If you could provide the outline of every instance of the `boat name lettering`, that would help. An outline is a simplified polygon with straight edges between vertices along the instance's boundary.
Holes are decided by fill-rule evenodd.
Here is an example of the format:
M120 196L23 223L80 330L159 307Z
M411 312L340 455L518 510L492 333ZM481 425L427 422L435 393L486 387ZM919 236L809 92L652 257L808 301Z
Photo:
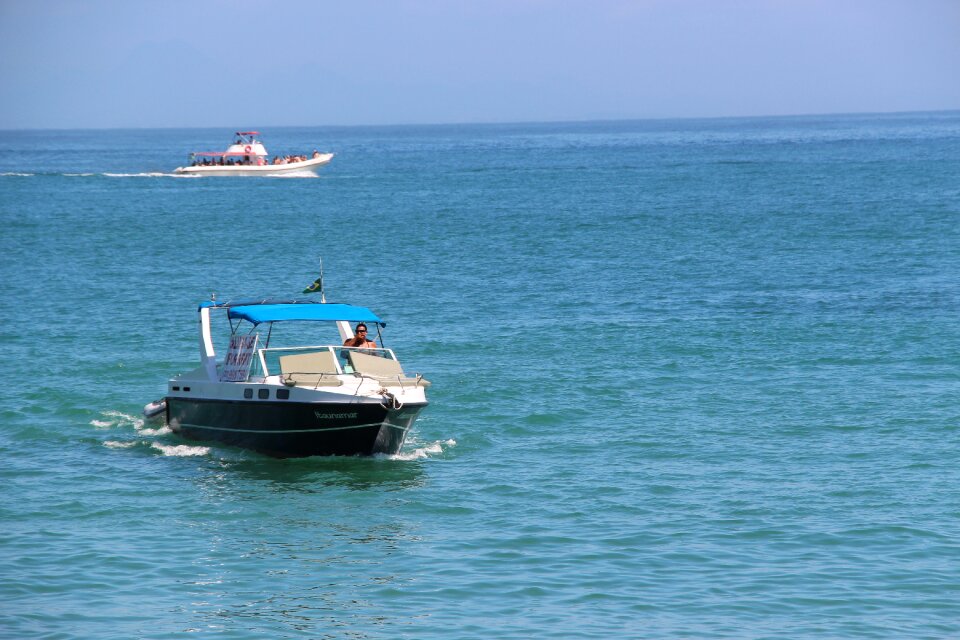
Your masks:
M348 419L357 418L358 413L354 412L350 413L322 413L318 411L314 413L317 419Z

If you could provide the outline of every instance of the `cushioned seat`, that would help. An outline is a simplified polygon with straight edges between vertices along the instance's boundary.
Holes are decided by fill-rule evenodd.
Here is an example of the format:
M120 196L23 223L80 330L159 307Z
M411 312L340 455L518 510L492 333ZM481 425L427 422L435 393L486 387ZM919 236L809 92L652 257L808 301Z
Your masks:
M431 383L420 376L409 376L405 375L398 361L356 351L347 351L348 357L355 372L378 379L385 386L418 386L429 387Z
M340 373L333 353L330 350L283 356L279 358L282 377L285 384L314 387L323 386L340 386L343 382L335 376Z
M355 372L374 377L382 377L402 375L402 367L398 361L355 351L349 351L348 356L351 364Z

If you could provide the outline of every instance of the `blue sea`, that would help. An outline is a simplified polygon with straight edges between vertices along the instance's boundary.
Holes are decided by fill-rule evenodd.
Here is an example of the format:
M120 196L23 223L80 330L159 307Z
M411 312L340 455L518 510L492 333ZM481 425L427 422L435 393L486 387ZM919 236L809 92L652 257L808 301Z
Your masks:
M960 638L960 112L903 114L497 125L278 128L262 130L270 154L336 152L333 162L314 178L190 178L171 175L190 151L225 149L234 130L0 131L0 292L3 302L4 390L0 397L0 637L22 639L281 639ZM398 456L277 460L238 449L184 439L141 421L142 405L163 396L168 378L197 366L196 305L212 296L297 295L318 276L322 258L328 300L368 306L388 322L383 338L406 366L432 380L427 407Z

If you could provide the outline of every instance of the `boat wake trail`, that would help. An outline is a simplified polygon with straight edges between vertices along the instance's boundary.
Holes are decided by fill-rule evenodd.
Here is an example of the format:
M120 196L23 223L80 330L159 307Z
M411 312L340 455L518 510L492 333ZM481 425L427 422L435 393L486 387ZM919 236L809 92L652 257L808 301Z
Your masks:
M142 173L103 173L102 175L106 177L117 178L142 177L155 177L186 178L193 179L201 176L191 175L185 175L173 173L157 172L146 172Z
M97 177L123 178L136 177L140 178L147 177L195 178L200 176L175 174L176 173L158 172L121 173L103 172L105 173L88 172L45 173L17 172L0 172L0 177L65 177L74 178Z
M210 447L185 445L166 445L155 442L150 445L164 454L164 456L174 456L181 457L200 456L207 455L210 451Z
M96 428L100 429L119 428L133 428L137 430L143 429L144 425L143 419L118 411L102 411L101 414L104 419L98 420L91 420L90 424Z
M377 454L375 457L383 459L405 461L425 459L439 456L456 445L456 441L452 439L442 441L438 441L421 445L410 451L402 451L396 454Z
M132 429L137 437L131 440L107 440L103 442L104 446L114 449L127 449L139 447L147 447L157 450L165 456L195 456L208 455L210 447L183 445L172 445L151 439L155 437L168 435L173 433L167 425L151 428L146 425L142 417L137 417L118 411L105 411L101 413L102 418L91 420L90 424L97 429Z
M112 172L96 173L41 173L19 172L0 172L0 177L25 177L48 176L77 177L137 178L161 178L194 179L210 177L196 174L181 174L170 172L153 172L119 173ZM320 177L307 169L302 171L294 171L281 174L266 174L257 177L272 178L316 179Z

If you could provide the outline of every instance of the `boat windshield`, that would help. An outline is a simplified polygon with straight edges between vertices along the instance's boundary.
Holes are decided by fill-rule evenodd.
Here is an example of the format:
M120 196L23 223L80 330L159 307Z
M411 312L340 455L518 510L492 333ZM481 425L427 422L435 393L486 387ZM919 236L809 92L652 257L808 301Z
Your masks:
M357 373L387 373L400 370L400 366L393 351L387 348L363 349L330 345L286 348L264 348L259 350L262 358L254 359L254 366L251 371L251 376L284 375L324 375L328 376Z

